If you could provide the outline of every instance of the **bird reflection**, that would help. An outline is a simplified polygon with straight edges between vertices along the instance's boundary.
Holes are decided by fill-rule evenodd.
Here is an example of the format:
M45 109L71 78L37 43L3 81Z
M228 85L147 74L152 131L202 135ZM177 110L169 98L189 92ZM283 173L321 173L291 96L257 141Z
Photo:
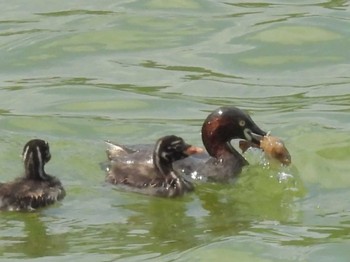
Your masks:
M204 228L214 236L218 236L222 237L235 235L241 231L247 230L258 222L268 220L273 221L286 222L297 221L299 212L295 204L296 198L303 195L303 189L302 185L296 184L294 180L292 190L290 190L292 181L285 181L281 182L278 178L278 172L275 170L264 170L259 166L250 166L249 170L245 170L234 184L220 185L222 184L201 185L197 186L196 193L200 200L203 208L208 211L208 215L203 218L202 227Z
M4 240L1 249L0 247L1 253L12 254L16 257L30 257L55 256L64 253L68 247L66 243L64 235L59 234L57 235L48 233L44 222L41 220L40 213L2 213L2 220L3 225L2 228L11 231L18 232L18 228L23 233L19 236L6 236L8 237L0 236ZM3 227L8 224L7 228ZM17 229L12 226L16 225Z
M165 252L170 252L176 250L185 250L197 244L196 234L198 235L195 218L187 215L188 207L192 198L189 194L187 197L176 199L169 199L149 198L147 204L142 203L124 207L134 211L135 211L135 215L129 216L128 223L131 229L128 235L132 237L136 229L143 230L145 238L144 237L145 242L151 243L148 248L151 251L155 252L159 251L159 246L162 246L162 250Z

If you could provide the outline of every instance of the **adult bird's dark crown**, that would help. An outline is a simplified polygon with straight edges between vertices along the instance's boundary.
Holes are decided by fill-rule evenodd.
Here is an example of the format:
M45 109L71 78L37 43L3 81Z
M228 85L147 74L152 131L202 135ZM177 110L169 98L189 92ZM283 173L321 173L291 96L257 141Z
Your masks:
M232 139L242 139L250 141L259 146L261 138L266 135L266 132L262 131L254 122L248 114L241 110L235 107L220 107L208 115L202 126L202 141L209 154L214 157L219 157L223 151L229 149L232 151L232 146L229 144Z

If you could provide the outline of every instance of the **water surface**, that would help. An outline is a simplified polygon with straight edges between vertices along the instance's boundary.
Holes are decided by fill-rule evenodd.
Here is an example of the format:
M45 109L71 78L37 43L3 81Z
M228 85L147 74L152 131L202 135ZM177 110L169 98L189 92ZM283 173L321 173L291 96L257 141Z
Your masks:
M233 261L347 261L349 256L350 209L349 198L350 123L349 119L350 103L349 1L296 1L288 3L278 0L268 2L155 0L139 1L105 1L68 1L52 2L31 1L30 5L15 1L0 3L2 14L0 21L0 118L1 134L0 141L1 181L11 180L23 171L19 155L26 141L35 137L48 139L53 157L46 170L59 177L69 193L62 203L33 213L2 213L0 217L0 261L30 260L35 261L119 261L155 260L160 261ZM109 139L126 143L149 143L166 134L177 134L194 144L201 145L200 130L203 120L211 110L224 105L233 105L248 111L259 126L284 140L292 156L293 165L285 170L276 165L262 166L259 156L253 153L247 156L251 163L235 185L198 185L195 194L172 200L148 197L120 191L104 183L104 175L97 164L105 159L103 139ZM284 172L292 176L281 181Z

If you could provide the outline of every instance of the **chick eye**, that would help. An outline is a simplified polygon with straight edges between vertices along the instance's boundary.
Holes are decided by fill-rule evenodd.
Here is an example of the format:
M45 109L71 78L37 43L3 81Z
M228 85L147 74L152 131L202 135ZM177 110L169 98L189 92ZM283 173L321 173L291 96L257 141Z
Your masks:
M239 124L241 127L245 126L245 121L244 120L240 120L239 123Z
M175 149L178 153L179 152L183 151L183 146L179 145L175 147Z

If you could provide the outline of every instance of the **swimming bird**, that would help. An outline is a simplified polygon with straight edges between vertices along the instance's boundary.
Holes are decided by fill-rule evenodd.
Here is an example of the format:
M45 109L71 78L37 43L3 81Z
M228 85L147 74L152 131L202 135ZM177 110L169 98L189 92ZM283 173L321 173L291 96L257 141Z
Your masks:
M113 159L107 169L106 181L112 184L116 184L122 186L127 190L149 195L165 197L173 197L180 196L186 193L194 190L193 184L174 171L172 166L175 161L185 158L192 154L201 153L203 149L188 144L180 137L171 135L169 136L165 136L157 140L153 150L152 164L147 163L137 160L137 151L136 156L134 151L120 149L119 155L123 159L117 158Z
M22 156L24 164L24 175L11 182L4 183L0 183L0 210L17 211L30 211L47 206L63 199L66 193L59 179L46 173L44 167L47 162L51 159L51 155L48 142L40 139L33 139L26 143L23 149Z
M225 183L236 178L244 166L249 164L242 155L232 146L231 141L235 139L249 141L250 145L260 147L260 142L267 133L259 128L248 114L237 107L228 106L226 107L220 107L211 112L204 121L202 126L201 133L203 143L207 152L206 154L200 154L175 162L173 166L176 171L184 174L196 180L220 182ZM123 161L125 152L133 152L138 161L145 164L150 164L152 160L152 156L151 152L153 147L149 145L124 146L107 141L107 156L109 160L119 159L119 161Z

